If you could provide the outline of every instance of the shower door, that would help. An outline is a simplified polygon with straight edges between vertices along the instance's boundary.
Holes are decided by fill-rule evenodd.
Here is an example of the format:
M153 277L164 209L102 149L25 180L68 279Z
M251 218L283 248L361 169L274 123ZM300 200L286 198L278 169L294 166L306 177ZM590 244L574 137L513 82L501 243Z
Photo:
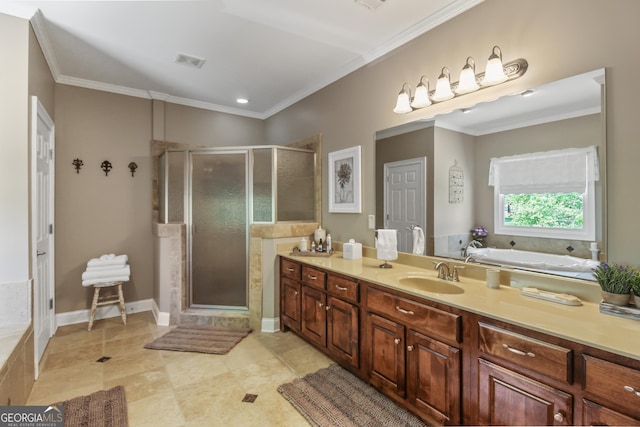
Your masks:
M191 153L190 183L191 187L190 208L190 303L190 307L244 309L248 308L248 201L248 151L222 151L214 153Z

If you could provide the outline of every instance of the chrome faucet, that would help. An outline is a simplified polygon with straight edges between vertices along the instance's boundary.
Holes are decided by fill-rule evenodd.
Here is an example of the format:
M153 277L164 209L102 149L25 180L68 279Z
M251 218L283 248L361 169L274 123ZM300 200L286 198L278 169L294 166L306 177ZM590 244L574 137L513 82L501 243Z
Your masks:
M435 266L434 268L438 271L438 278L441 279L457 282L459 282L459 275L458 270L466 268L464 266L456 265L453 266L452 270L447 263L443 261L440 262L434 262Z
M438 271L438 278L440 279L449 280L450 269L448 264L446 262L442 261L440 262L434 262L435 266L434 268Z

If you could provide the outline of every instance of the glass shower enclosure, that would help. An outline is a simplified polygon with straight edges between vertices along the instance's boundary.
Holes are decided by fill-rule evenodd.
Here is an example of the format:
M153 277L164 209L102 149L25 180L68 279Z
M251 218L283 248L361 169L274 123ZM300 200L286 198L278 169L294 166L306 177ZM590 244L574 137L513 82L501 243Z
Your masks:
M159 197L159 221L163 223L187 223L188 308L236 309L248 310L249 282L248 281L250 224L272 224L280 222L298 222L315 221L315 153L311 151L277 146L257 146L251 147L178 151L167 151L159 157L158 189Z

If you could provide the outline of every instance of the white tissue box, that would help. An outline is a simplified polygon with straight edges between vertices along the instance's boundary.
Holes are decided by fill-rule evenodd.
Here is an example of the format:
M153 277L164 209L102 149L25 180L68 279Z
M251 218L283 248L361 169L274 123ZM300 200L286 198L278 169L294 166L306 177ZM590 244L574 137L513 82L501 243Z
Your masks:
M351 259L353 260L362 258L362 243L355 243L354 239L350 239L348 243L343 243L343 259Z

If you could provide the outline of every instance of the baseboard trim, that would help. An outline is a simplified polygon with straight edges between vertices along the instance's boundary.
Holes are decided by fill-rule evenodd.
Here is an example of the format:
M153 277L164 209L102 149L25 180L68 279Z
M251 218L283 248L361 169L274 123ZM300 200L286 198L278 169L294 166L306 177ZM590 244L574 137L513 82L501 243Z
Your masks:
M281 318L278 317L274 318L262 318L261 326L261 330L262 332L273 333L278 332L280 329L280 319Z
M155 300L152 299L152 312L156 321L157 326L169 326L170 324L170 313L166 312L161 312L155 301Z
M58 327L68 325L86 322L88 322L90 318L90 309L83 309L85 310L80 310L56 314L56 323ZM153 299L149 299L125 303L125 309L127 314L130 314L153 310ZM119 308L116 303L115 305L102 306L97 308L96 313L95 320L110 318L120 316Z

